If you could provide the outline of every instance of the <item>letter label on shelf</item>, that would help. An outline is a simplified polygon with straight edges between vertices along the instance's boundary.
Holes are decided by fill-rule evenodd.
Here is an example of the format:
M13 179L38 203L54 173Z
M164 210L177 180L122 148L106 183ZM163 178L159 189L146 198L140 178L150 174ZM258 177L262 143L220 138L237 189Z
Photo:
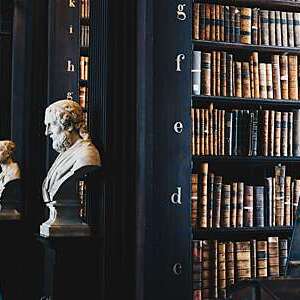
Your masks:
M69 33L71 34L75 33L73 31L73 25L70 25L69 28Z
M75 8L75 0L69 0L69 7Z
M67 63L67 71L70 72L75 72L75 68L74 64L72 64L71 60L68 60Z
M180 263L176 263L173 267L173 270L174 274L178 276L181 275L182 271L182 265Z
M181 62L185 59L185 55L183 54L179 54L178 56L177 54L176 63L176 70L177 72L181 72Z
M177 192L173 193L171 196L171 202L174 204L182 204L181 199L181 192L182 188L181 187L177 187Z
M187 17L185 11L184 13L184 9L186 5L187 4L179 4L177 7L177 19L181 20L182 21L186 20Z
M74 92L67 92L67 99L69 100L73 100L73 95L72 97L73 93Z
M179 134L182 133L183 129L183 124L180 122L176 122L174 125L174 131Z

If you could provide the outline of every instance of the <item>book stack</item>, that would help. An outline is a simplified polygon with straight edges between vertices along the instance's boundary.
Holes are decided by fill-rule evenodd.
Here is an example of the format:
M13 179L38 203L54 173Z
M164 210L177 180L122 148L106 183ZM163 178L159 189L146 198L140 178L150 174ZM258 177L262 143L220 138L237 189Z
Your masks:
M83 25L81 25L81 29L80 42L80 47L89 47L89 26Z
M89 57L87 56L80 56L80 79L83 80L88 80L88 73Z
M254 240L233 242L229 241L224 242L216 240L194 240L192 246L193 268L193 288L194 300L199 299L205 300L212 299L225 299L228 295L227 288L239 281L257 277L258 278L264 278L268 277L275 278L283 275L287 261L288 251L288 240L275 237L269 237L265 240Z
M296 157L300 156L300 110L296 109L289 111L261 110L232 110L216 109L212 104L207 108L192 108L191 114L192 120L192 155L227 155L232 156L236 155L251 156L271 156Z
M209 52L193 51L192 84L192 93L195 95L220 96L271 99L299 100L299 69L298 56L294 55L272 55L269 62L262 62L259 57L258 52L253 52L247 60L241 60L235 57L235 55L224 51L215 51Z
M227 6L216 4L194 2L193 7L193 32L192 36L194 40L204 40L261 45L265 45L291 47L300 47L300 13L296 12L291 12L267 10L258 8L254 8Z
M209 171L208 162L200 164L198 174L192 174L191 179L192 192L191 193L191 222L193 228L248 227L281 226L290 226L294 224L295 218L300 196L300 179L296 179L286 175L286 167L281 165L274 166L274 175L271 177L262 178L263 185L259 186L255 186L244 181L237 180L233 181L229 181L224 177Z
M80 17L83 18L89 18L90 16L90 0L81 0L81 4Z

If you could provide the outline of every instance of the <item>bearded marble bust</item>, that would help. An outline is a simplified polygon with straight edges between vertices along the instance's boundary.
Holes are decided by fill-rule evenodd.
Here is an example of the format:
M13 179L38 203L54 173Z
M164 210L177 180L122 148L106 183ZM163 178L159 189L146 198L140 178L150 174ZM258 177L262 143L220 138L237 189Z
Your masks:
M9 140L3 140L5 141L0 141L0 164L2 171L0 174L0 199L2 198L4 190L8 183L15 180L20 179L21 175L20 174L20 170L18 165L13 159L13 154L15 150L16 146L15 143Z
M43 198L45 202L49 202L53 201L55 195L63 183L71 177L74 173L83 168L86 168L90 166L100 166L101 164L100 156L98 151L91 141L90 137L85 124L83 111L79 104L72 100L60 100L47 107L45 114L45 123L46 129L45 134L51 138L53 149L56 150L59 154L49 171L42 187L43 193Z

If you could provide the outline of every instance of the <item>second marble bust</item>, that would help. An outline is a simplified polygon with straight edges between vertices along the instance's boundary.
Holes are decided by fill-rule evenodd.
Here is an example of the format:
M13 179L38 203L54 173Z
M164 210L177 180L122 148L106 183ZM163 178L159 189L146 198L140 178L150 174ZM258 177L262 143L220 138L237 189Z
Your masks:
M53 201L53 198L61 185L80 168L88 166L100 166L101 162L99 153L97 149L92 143L86 128L82 109L77 102L70 100L61 100L52 104L46 109L45 118L45 123L46 129L45 134L49 136L52 140L53 149L60 153L51 167L43 184L43 198L45 202Z

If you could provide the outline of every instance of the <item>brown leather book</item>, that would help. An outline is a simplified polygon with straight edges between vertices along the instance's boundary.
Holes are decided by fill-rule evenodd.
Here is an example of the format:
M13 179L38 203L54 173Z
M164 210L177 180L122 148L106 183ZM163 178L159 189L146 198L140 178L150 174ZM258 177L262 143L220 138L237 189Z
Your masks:
M288 156L293 156L293 112L288 112Z
M198 191L198 175L196 174L192 174L191 179L191 218L192 228L196 228L197 219L197 215L198 207L197 209L198 199L198 195L197 197Z
M260 94L260 98L262 98L266 99L267 97L267 88L266 71L266 64L264 63L259 63L259 80Z
M269 12L266 10L260 10L261 20L261 44L264 45L269 45Z
M221 53L222 52L218 51L216 53L216 96L220 96L221 94L221 77L220 79L221 71Z
M236 223L236 227L242 227L244 226L243 219L243 213L244 207L243 209L244 199L244 183L242 182L238 182L237 187L237 206Z
M254 88L254 68L253 64L254 64L253 60L253 56L250 56L250 60L249 64L250 68L250 80L251 94L251 98L254 98L255 97Z
M288 45L288 30L287 17L287 13L282 11L281 14L281 24L282 40L282 46L287 47Z
M205 109L204 112L204 146L204 153L205 155L209 155L209 113L208 109Z
M216 240L212 240L211 243L211 253L210 251L211 259L210 261L211 265L211 274L210 293L210 297L207 299L217 299L218 297L218 241Z
M237 280L241 280L250 279L251 277L251 246L250 241L245 241L241 242L236 242L235 245L235 251L236 271L236 278Z
M282 99L289 99L289 85L288 66L288 56L286 55L281 55L280 58L280 73L281 89L281 93Z
M296 47L300 47L300 13L298 12L294 12L294 27L295 41L294 39L295 45Z
M222 4L220 7L220 39L221 41L225 41L224 27L225 19L224 11L224 7Z
M235 65L235 96L238 97L242 97L242 77L241 62L237 62L236 60Z
M231 43L235 43L236 42L235 35L235 19L236 7L232 6L230 6L229 13L230 17L229 26L229 30L230 34L229 35L230 41Z
M253 69L254 87L254 97L256 98L260 98L260 87L259 70L258 53L259 52L253 52L251 56L253 59Z
M251 94L250 77L250 67L248 62L242 62L242 93L243 97L247 98L251 98Z
M289 90L288 95L289 93L289 99L296 100L298 99L298 93L299 95L298 88L298 56L294 55L289 55L288 58L288 86Z
M262 113L262 126L261 130L262 134L262 141L261 146L262 146L261 150L261 154L264 156L268 156L268 152L269 134L269 111L267 110L263 110Z
M202 241L193 240L192 243L192 253L193 263L192 267L193 275L192 273L193 287L193 300L201 300L202 280L201 276L202 274Z
M211 266L210 253L212 249L211 244L208 240L203 240L202 243L202 271L201 275L202 281L202 299L209 299L210 295L211 272Z
M205 3L205 40L210 40L211 36L210 35L211 28L210 30L210 7L211 5L207 3Z
M297 178L294 182L294 186L293 203L293 219L295 222L296 218L297 208L298 208L300 196L300 180L298 179Z
M209 109L209 155L214 155L214 135L213 112L213 106L214 105L210 104Z
M266 75L267 91L267 98L269 99L273 99L273 87L272 70L272 64L268 63L267 65L266 63Z
M275 15L275 11L269 11L269 44L273 46L277 45L276 44L276 30Z
M193 2L193 39L198 40L200 39L200 27L199 29L200 21L200 3L195 2L194 4Z
M225 155L225 110L221 110L221 155Z
M215 31L216 19L216 13L215 4L211 4L210 7L210 40L215 41L216 35L215 36L216 29Z
M220 33L220 17L221 19L220 12L220 6L221 5L217 4L215 6L215 20L216 18L215 25L215 40L217 41L221 41L220 36L221 38Z
M225 299L226 297L226 258L225 260L226 248L225 243L221 242L219 242L218 245L218 293L219 299Z
M226 56L226 52L223 51L222 50L220 60L221 58L220 67L220 76L221 92L221 96L227 96L227 69Z
M223 184L222 194L221 211L221 226L224 227L230 227L230 206L231 190L231 186L228 184Z
M258 8L252 8L252 21L251 40L252 44L258 45Z
M275 14L276 33L276 45L278 46L282 46L282 38L281 21L281 15L280 11L276 11Z
M290 47L294 47L295 46L294 39L294 19L293 12L287 12L287 16L288 30L288 43Z
M216 66L217 68L216 63L217 63L216 59L217 59L216 55L216 51L212 51L211 56L211 94L212 96L216 96Z
M193 107L191 110L191 117L192 127L191 125L192 133L192 155L196 155L196 150L195 152L196 147L195 130L195 110Z
M256 278L257 276L257 255L256 257L257 249L256 241L257 240L254 239L250 240L251 244L251 276L252 278Z
M251 44L251 17L252 9L250 8L242 7L241 10L241 17L240 15L241 23L241 33L240 31L241 37L241 43L250 44Z
M279 275L279 242L278 237L268 237L268 276L271 277L278 277Z
M207 211L207 227L212 228L213 226L213 215L214 197L214 179L215 177L213 173L209 173L208 176L208 192Z
M279 275L281 276L285 276L285 271L287 262L288 254L288 240L286 239L279 239Z
M218 155L218 111L219 110L215 109L213 111L213 128L214 144L214 153L212 154L217 155Z
M281 156L288 156L288 112L282 112L281 115L282 115L281 124Z
M268 147L268 151L270 156L274 156L275 140L275 111L271 110L270 112L269 110L269 131L268 140L269 142Z
M226 286L229 287L235 284L235 258L234 243L229 241L230 242L226 242L226 282Z
M276 156L280 156L281 154L281 112L277 111L275 113L275 122L274 139L274 155Z
M279 55L273 55L272 58L272 71L273 83L273 87L274 99L281 99L281 92L280 69L280 62Z
M197 196L199 200L198 201L198 209L199 223L198 227L203 228L207 227L207 205L208 185L208 163L202 163L199 168L198 181L198 194Z
M275 225L278 226L283 226L284 224L284 199L285 199L284 195L285 187L284 189L285 179L285 166L277 165L279 166L275 166Z
M233 182L231 188L231 193L230 210L230 226L232 227L236 227L237 213L237 200L238 188L238 184L237 182Z
M245 185L244 197L243 216L243 225L246 227L253 227L253 186L251 186Z
M196 154L198 155L202 155L201 152L201 147L200 132L201 128L200 121L200 109L195 109L196 114L195 117L195 129L196 145Z
M213 217L214 215L213 222L213 227L219 228L220 226L221 207L222 188L222 176L215 176L214 194L214 198Z
M234 96L233 87L233 55L231 54L227 54L226 59L226 64L227 64L226 68L226 72L227 80L226 78L227 88L227 96L233 97Z
M202 53L202 71L201 69L202 75L201 81L202 85L202 94L211 96L211 53Z
M206 20L206 14L205 7L205 3L200 3L200 19L199 32L200 38L201 40L205 40L206 28L206 23L210 21L208 20Z
M257 259L257 277L263 278L268 276L268 252L267 252L268 250L267 245L268 247L267 241L257 241L257 255L256 253Z
M285 179L285 191L284 208L284 225L288 226L292 225L291 222L290 211L291 213L291 178L290 176L286 176Z
M200 155L205 155L205 111L204 109L200 109L200 141Z
M300 156L300 111L299 109L295 109L297 110L294 110L293 121L293 155L297 157L298 156Z

